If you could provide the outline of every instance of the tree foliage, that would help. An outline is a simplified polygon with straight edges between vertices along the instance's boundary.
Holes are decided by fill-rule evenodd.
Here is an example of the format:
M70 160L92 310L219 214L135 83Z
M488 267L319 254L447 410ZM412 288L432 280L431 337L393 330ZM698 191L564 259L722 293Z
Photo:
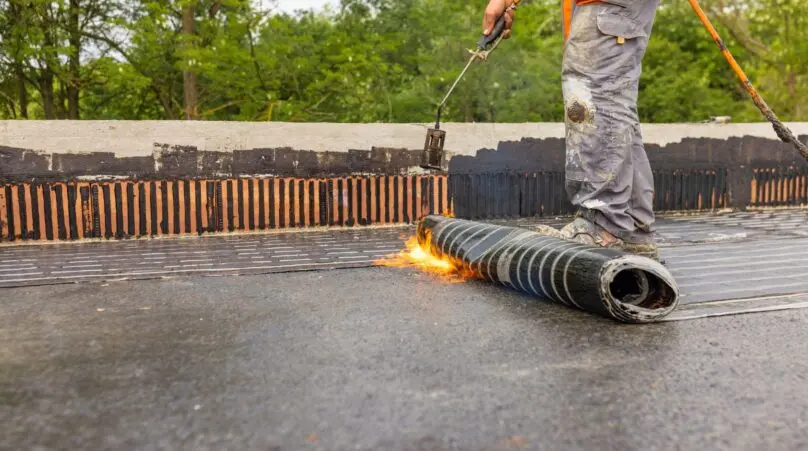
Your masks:
M338 10L322 12L302 11L292 15L261 9L251 0L0 0L0 118L33 119L187 119L258 121L428 122L434 118L435 108L469 57L468 51L480 36L483 1L439 0L343 0ZM558 121L563 118L560 76L563 47L558 0L524 1L517 13L514 36L494 51L488 62L476 63L460 84L444 109L444 120L490 122ZM639 108L642 120L650 122L702 121L712 116L732 116L737 122L762 120L742 88L685 0L663 1L644 63ZM808 108L802 100L808 95L808 37L805 18L799 0L705 0L705 5L734 54L778 115L787 120L808 120Z

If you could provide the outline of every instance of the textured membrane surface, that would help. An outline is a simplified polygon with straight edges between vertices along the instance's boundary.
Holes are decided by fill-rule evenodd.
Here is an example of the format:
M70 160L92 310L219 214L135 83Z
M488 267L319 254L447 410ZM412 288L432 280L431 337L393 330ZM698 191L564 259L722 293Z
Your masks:
M123 279L141 279L203 275L215 276L372 266L376 260L401 249L404 241L415 234L415 227L366 229L140 241L0 247L0 287L104 281ZM781 210L770 212L748 212L714 215L676 216L660 219L657 227L662 256L680 288L680 305L711 301L802 293L808 293L808 268L802 258L808 253L808 213L804 210ZM535 219L512 221L491 221L491 223L530 227L538 223ZM561 227L568 220L559 218L539 222Z

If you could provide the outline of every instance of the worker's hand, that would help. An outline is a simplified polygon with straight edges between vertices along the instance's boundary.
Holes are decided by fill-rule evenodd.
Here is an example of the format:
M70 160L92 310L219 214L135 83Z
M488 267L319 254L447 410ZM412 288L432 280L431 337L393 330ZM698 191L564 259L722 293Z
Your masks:
M490 35L498 19L503 13L508 8L513 4L513 0L490 0L484 12L483 29L483 34L486 36ZM513 22L514 10L509 10L506 12L505 25L502 35L504 39L508 39L511 34L511 27Z

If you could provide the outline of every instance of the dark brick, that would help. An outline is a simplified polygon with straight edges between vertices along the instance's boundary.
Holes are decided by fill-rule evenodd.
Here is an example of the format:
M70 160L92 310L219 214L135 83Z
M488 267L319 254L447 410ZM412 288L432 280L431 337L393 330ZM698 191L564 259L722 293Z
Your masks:
M0 146L0 175L3 179L21 177L32 177L46 175L50 175L49 166L49 160L47 156L41 153L32 150Z
M159 174L167 176L194 176L199 174L198 162L198 149L194 146L167 145L163 144L155 144L155 148L154 153L160 169Z
M319 155L319 167L317 175L322 176L341 175L351 173L350 153L336 152L324 152Z
M207 176L212 176L216 174L232 174L234 171L234 154L229 152L207 151L201 151L199 154L199 159L198 163L200 175Z
M355 172L361 172L365 173L371 171L371 151L367 150L350 149L348 152L348 169Z
M258 149L242 150L235 150L232 155L232 170L234 174L239 175L262 173L263 174L274 173L276 168L275 159L275 149L263 148Z
M116 158L113 152L94 152L79 154L53 154L53 172L67 176L106 175L127 175L137 177L147 177L153 174L155 166L153 156L133 157Z

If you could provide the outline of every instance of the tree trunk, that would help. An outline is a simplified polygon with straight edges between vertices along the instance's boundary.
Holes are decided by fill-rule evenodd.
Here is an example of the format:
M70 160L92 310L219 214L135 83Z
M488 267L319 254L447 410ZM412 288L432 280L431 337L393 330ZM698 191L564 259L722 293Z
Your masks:
M20 116L25 119L29 119L28 112L28 97L22 65L18 64L15 69L17 81L18 95L18 99L20 107Z
M43 69L43 72L39 79L41 93L45 119L55 119L55 115L54 88L53 84L54 78L52 73L47 69Z
M80 93L79 89L80 71L81 32L79 22L80 7L79 0L70 0L69 9L69 21L68 25L70 50L69 61L69 77L67 87L68 119L79 119L79 107Z
M23 39L18 35L13 38L13 46L14 72L17 83L17 94L20 107L20 116L25 119L28 119L28 96L24 68L24 58L21 56L23 43ZM9 2L8 5L11 22L17 26L22 27L27 27L25 18L23 17L22 10L18 2Z
M792 101L792 113L795 113L797 108L799 101L795 102L793 100L797 98L797 92L798 84L797 75L793 70L787 72L786 79L786 84L787 90L789 97Z
M58 80L58 88L56 101L57 111L56 111L58 119L66 119L68 115L67 114L67 92L66 85L63 80Z
M190 120L197 119L198 100L197 97L197 77L194 71L189 68L183 72L184 90L184 99L185 119ZM186 40L186 45L190 46L195 33L195 28L194 7L191 3L183 7L182 13L183 33Z
M59 61L53 62L50 56L45 52L39 78L43 107L46 119L56 119L54 84L54 72L52 68ZM43 35L45 49L53 49L55 40L53 36L54 30L52 26L53 21L49 13L47 6L43 12Z

